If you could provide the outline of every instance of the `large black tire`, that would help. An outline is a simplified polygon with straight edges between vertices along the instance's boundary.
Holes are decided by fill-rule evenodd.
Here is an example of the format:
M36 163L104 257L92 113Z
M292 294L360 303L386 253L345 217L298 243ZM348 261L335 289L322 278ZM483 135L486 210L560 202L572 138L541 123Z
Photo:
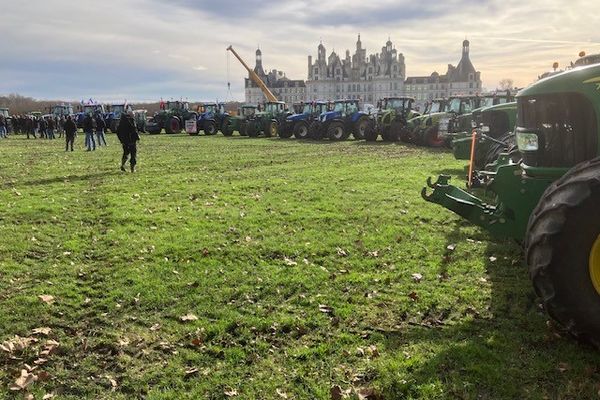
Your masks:
M247 123L246 121L242 121L240 124L239 132L240 136L248 136L247 129Z
M324 136L322 128L321 123L317 121L313 121L309 126L309 137L314 140L322 140Z
M306 122L302 121L295 124L293 129L293 133L296 139L308 139L309 137L309 126Z
M412 136L410 128L408 126L404 125L401 129L400 132L400 136L399 136L401 141L407 143L412 143Z
M228 137L233 135L233 128L231 124L231 121L229 117L225 117L222 122L222 124L221 131L224 136Z
M375 142L379 136L377 131L376 128L371 126L367 131L365 135L365 140L369 142Z
M289 126L289 124L285 124L279 131L279 137L283 139L288 139L292 137L294 132L292 127Z
M436 148L440 148L446 146L446 139L439 136L439 129L438 124L430 127L425 131L423 140L428 147Z
M364 140L369 129L370 122L369 122L368 118L362 117L356 123L354 127L353 136L356 140Z
M548 313L578 339L600 347L600 214L597 209L600 199L600 158L579 165L571 170L547 189L530 217L526 238L526 258L531 279L537 293L542 299Z
M401 122L397 121L392 121L390 127L388 134L388 140L391 142L398 142L400 139L402 129L403 125Z
M146 130L150 135L160 134L162 129L160 125L152 122L146 125Z
M210 121L205 121L204 124L203 130L205 135L210 136L217 135L218 131L216 124L214 121L208 120Z
M246 132L247 136L252 138L256 138L259 136L260 132L260 128L258 125L257 121L253 120L246 122Z
M516 138L514 132L508 132L496 139L507 144L505 145L495 142L490 142L487 150L483 156L477 152L475 162L477 170L483 168L487 165L491 164L497 160L501 153L509 153L515 162L520 158L520 154L516 151Z
M181 125L179 120L177 117L171 116L167 121L167 123L165 127L165 132L168 134L173 134L180 133L181 131Z
M330 124L327 130L327 135L330 140L337 141L341 141L346 140L349 136L349 132L347 132L342 122L335 121Z
M270 121L266 123L265 132L265 137L275 137L279 135L279 124L275 121Z

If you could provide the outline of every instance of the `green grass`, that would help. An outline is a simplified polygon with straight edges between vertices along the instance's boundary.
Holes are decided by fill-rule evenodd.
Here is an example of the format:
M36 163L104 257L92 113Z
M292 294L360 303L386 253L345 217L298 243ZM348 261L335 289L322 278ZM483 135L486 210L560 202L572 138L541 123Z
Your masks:
M463 165L448 153L399 145L356 143L322 143L231 137L144 136L139 148L139 170L135 175L118 171L120 149L113 134L108 147L89 154L80 149L65 154L62 140L51 142L14 137L0 141L0 341L31 336L34 328L51 327L49 338L61 344L33 374L48 373L28 388L37 399L50 392L60 399L102 398L193 399L329 399L331 388L338 385L355 399L359 390L373 389L383 399L597 399L600 382L600 355L552 329L532 289L517 244L495 240L448 211L423 201L418 194L427 177L444 172L459 178ZM8 390L26 364L33 366L46 339L37 335L40 341L11 354L0 350L0 398L22 398L24 394ZM53 295L54 304L45 304L38 295ZM199 319L183 323L181 316L194 314Z

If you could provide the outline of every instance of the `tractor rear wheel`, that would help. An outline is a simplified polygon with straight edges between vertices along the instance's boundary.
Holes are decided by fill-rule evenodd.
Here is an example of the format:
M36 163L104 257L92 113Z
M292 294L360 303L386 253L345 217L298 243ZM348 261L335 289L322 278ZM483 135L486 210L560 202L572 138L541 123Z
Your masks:
M279 132L279 124L275 121L269 121L265 129L265 137L274 137L278 136Z
M246 132L248 137L254 138L258 137L260 133L260 129L258 125L257 121L248 121L246 125Z
M425 131L424 136L424 141L426 145L430 147L437 148L444 147L446 144L446 140L439 136L439 127L436 125L430 127Z
M204 122L204 131L205 135L210 136L216 135L217 133L217 128L215 122L210 120Z
M392 142L398 142L400 139L401 131L403 126L401 122L396 121L392 121L390 126L389 129L388 136L388 140Z
M307 139L309 136L309 127L307 123L305 122L298 122L300 123L296 123L293 129L293 132L296 139Z
M349 133L345 130L344 124L341 122L332 122L328 128L327 131L327 136L328 136L330 140L338 141L342 141L347 139L349 137Z
M222 126L221 131L223 135L228 137L233 135L233 129L231 125L231 121L229 117L225 117L222 123Z
M309 137L314 140L322 140L323 138L323 133L321 127L321 123L317 121L313 121L309 126Z
M239 132L240 136L248 136L247 129L247 122L244 121L240 123Z
M283 139L288 139L292 137L294 133L293 129L289 124L285 123L284 122L284 126L279 130L279 137Z
M359 120L355 125L353 133L353 137L357 140L364 140L366 135L369 128L369 121L368 119L363 117L359 119Z
M165 125L165 130L167 134L174 134L179 133L181 132L181 128L180 123L178 118L174 117L170 117L167 122L166 127Z
M412 137L410 128L406 126L403 126L400 131L400 133L399 137L401 141L407 143L411 143L411 137Z
M376 128L371 126L367 131L365 135L365 140L369 142L375 142L379 136Z
M531 279L549 314L577 338L600 348L600 214L597 209L600 198L600 158L579 165L571 170L547 189L530 217L525 244L527 262Z

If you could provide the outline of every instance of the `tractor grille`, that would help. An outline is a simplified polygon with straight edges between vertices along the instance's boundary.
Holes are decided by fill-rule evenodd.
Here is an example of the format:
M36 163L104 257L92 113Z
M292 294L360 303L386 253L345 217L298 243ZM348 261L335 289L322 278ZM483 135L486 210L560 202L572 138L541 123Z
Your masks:
M526 165L541 167L571 167L579 163L597 157L598 134L596 114L590 101L582 95L577 93L563 93L531 97L522 97L518 99L518 116L517 125L520 131L533 133L538 135L539 148L536 152L523 152L523 160Z

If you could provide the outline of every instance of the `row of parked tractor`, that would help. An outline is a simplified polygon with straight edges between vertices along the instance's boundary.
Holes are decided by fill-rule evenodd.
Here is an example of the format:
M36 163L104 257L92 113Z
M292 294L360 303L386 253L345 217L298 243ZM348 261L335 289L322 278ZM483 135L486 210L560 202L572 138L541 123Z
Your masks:
M237 132L242 136L255 137L272 137L321 140L326 139L338 141L352 137L357 140L375 141L379 139L390 142L399 141L432 147L453 146L458 157L462 157L469 152L464 146L469 143L463 133L470 130L472 125L482 123L483 119L492 122L487 136L514 144L514 136L509 135L510 125L514 123L516 112L513 93L503 92L478 96L458 96L447 99L436 99L428 103L423 113L413 110L414 99L409 97L396 97L383 99L374 110L362 111L358 100L318 101L296 104L291 112L283 102L274 101L258 105L242 105L236 115L228 114L223 103L206 103L197 111L191 111L187 102L168 102L163 110L150 119L147 126L148 133L157 134L164 129L166 133L179 133L191 122L186 131L193 136L199 134L214 135L220 132L227 137ZM480 154L482 159L493 158L493 154ZM502 150L497 146L491 146L493 151Z

